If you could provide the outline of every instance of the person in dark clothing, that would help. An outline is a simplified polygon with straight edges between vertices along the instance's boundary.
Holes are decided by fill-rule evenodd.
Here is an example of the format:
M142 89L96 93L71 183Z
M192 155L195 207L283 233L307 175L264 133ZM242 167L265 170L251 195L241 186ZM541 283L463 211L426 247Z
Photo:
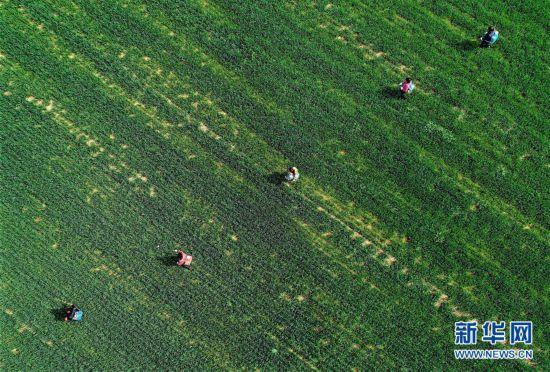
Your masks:
M70 307L66 309L66 315L64 319L64 321L73 320L81 320L82 316L82 311L73 304L72 303Z
M485 48L488 47L492 46L497 40L499 36L499 32L494 28L496 27L490 26L487 31L481 39L480 38L481 43L481 47Z

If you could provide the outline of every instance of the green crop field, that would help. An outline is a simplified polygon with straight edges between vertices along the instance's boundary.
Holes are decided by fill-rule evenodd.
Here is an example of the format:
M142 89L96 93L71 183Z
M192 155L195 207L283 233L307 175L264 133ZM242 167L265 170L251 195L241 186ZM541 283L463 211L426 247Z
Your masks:
M278 0L0 0L0 370L181 370L185 369L340 370L384 370L549 369L550 263L548 90L548 1ZM481 342L481 325L486 321L533 321L533 345ZM453 349L533 349L532 360L456 360ZM455 346L455 321L478 321L478 344L470 347ZM478 39L492 23L502 35L493 48L478 48ZM64 307L73 302L84 310L83 322L66 323L60 318ZM405 101L398 97L398 84L409 75L417 87ZM193 255L193 271L175 266L177 248ZM280 182L288 166L297 166L302 177L294 184Z

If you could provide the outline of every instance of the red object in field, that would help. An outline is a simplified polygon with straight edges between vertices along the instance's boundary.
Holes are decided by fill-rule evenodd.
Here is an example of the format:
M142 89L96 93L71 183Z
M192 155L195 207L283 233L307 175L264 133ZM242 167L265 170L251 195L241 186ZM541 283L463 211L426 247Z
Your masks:
M180 250L178 252L177 250L178 256L177 266L190 266L191 263L193 258L192 257L191 255L187 255L187 254Z

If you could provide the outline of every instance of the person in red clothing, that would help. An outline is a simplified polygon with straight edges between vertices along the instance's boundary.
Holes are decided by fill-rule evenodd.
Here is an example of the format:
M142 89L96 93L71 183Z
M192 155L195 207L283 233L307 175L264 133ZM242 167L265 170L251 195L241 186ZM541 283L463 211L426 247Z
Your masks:
M180 250L176 250L177 254L177 265L192 270L190 266L193 258L191 255L187 255L187 254Z
M406 78L400 85L400 91L401 97L402 99L406 98L407 93L408 94L411 94L415 87L414 83L412 82L411 78Z

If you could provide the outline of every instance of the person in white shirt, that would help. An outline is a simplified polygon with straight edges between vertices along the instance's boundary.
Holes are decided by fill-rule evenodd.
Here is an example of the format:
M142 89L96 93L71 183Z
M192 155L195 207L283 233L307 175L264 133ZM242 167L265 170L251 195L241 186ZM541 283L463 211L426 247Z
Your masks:
M289 182L294 182L298 180L300 175L299 176L298 169L295 167L290 167L285 177L285 179Z

